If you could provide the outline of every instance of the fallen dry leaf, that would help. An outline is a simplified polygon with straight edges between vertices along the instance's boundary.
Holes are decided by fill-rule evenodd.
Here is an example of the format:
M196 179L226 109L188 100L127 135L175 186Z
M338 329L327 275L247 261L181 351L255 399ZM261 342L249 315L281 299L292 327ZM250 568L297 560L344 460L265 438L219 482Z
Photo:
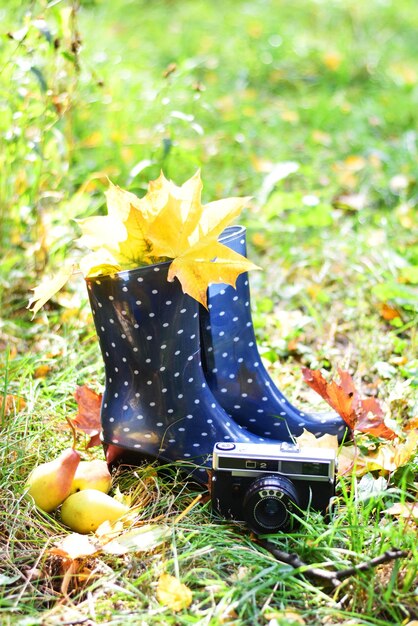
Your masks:
M123 519L119 519L112 521L107 520L102 523L96 530L95 535L98 539L102 545L104 545L124 532L127 524L131 525L131 520L125 521L125 516Z
M356 475L361 476L367 472L365 462L361 455L357 446L353 445L346 445L341 447L337 459L337 473L341 476L354 472Z
M56 546L56 547L49 550L49 554L52 554L73 560L90 556L95 553L100 549L100 546L93 543L91 539L85 535L83 535L76 533L71 533L63 538Z
M333 204L336 208L338 208L349 211L360 211L366 207L368 202L368 198L366 194L362 193L352 193L350 194L343 194L334 199Z
M416 452L418 441L418 430L414 430L406 433L406 439L388 443L381 443L375 451L372 451L367 454L361 452L360 448L356 445L343 446L340 450L338 456L338 474L343 475L353 471L356 475L361 476L368 472L378 471L391 473L403 466L413 457Z
M135 529L121 533L118 537L104 544L102 550L107 553L117 555L122 555L131 552L141 552L153 550L166 541L171 536L172 532L171 528L166 525L148 524Z
M287 609L279 611L269 611L263 615L264 617L269 620L267 626L273 625L278 623L285 623L291 625L297 625L304 626L306 623L302 616L299 613L292 609Z
M366 433L389 440L395 439L398 435L384 423L384 412L378 401L374 398L361 399L350 374L339 369L340 384L333 380L328 383L319 370L314 370L304 367L302 370L304 378L308 385L322 397L344 420L351 429Z
M363 156L353 154L355 155L350 155L345 159L344 163L347 168L353 171L358 171L363 169L367 165L367 161Z
M7 394L4 396L0 396L0 415L8 416L15 414L19 412L25 408L26 404L25 400L21 397L16 395L11 394Z
M333 449L338 451L339 447L338 438L336 435L331 435L327 434L317 438L314 434L304 429L302 435L295 438L298 444L301 449L314 447L319 448Z
M384 444L380 445L377 451L368 455L365 458L367 471L382 470L389 472L394 472L400 467L404 466L412 457L416 452L418 441L418 430L412 430L407 433L406 438L403 442L399 442Z
M415 417L410 418L406 424L404 426L405 431L408 431L418 429L418 416L413 416Z
M328 70L333 71L337 71L342 63L343 59L339 52L330 50L323 54L323 61Z
M418 503L407 502L409 503L395 503L383 512L396 517L412 518L418 521Z
M63 574L61 584L61 593L65 596L67 596L69 586L71 582L77 584L90 576L91 572L84 564L84 560L100 550L100 546L93 544L91 540L87 537L76 533L72 533L59 542L56 547L48 550L48 554L59 560L60 569Z
M44 378L48 375L51 370L50 366L46 364L45 364L38 366L34 371L34 378Z
M177 578L166 573L163 573L159 579L157 589L157 597L159 602L175 611L179 611L190 606L192 599L192 592L186 585L180 582Z
M399 310L391 306L386 303L381 303L379 306L379 310L380 314L385 320L390 321L394 319L402 317L399 311Z
M71 421L76 429L85 433L90 436L90 440L87 446L88 448L101 445L100 436L101 427L100 414L102 395L97 393L86 385L78 386L74 395L78 406L78 415Z

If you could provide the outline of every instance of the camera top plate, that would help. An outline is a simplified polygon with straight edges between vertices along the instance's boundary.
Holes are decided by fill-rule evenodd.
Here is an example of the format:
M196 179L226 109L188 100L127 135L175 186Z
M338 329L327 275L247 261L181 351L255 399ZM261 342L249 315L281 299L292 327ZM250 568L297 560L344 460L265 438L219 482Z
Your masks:
M294 444L285 442L252 444L245 443L219 442L214 445L213 456L213 470L228 471L237 476L245 476L258 475L262 473L280 473L297 480L308 479L312 481L333 481L335 477L336 453L334 449L326 448L300 448Z

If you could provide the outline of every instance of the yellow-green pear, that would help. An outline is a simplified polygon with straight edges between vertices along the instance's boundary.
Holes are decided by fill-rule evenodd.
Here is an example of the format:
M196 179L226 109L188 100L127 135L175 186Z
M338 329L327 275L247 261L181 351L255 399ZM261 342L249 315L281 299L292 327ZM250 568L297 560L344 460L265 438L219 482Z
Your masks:
M125 505L101 491L90 489L86 489L77 492L69 496L62 505L61 512L61 518L63 523L77 533L84 534L95 531L104 521L114 521L120 517L128 511L129 507Z
M78 465L80 461L80 456L78 452L72 448L64 450L56 459L49 462L41 464L33 469L26 482L27 492L33 499L37 507L46 512L51 512L55 509L70 495L74 476Z
M90 461L81 461L76 470L73 480L71 490L71 494L87 489L95 489L107 494L110 489L111 483L111 476L106 461L102 460L94 460Z

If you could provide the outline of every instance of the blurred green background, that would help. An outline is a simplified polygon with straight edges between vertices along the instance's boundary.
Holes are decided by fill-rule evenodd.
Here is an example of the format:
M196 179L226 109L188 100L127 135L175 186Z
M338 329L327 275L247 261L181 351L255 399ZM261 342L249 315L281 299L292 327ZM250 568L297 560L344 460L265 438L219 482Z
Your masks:
M417 199L418 11L415 1L303 0L212 1L192 0L9 2L0 9L2 32L0 43L0 192L2 298L3 316L17 320L16 334L30 327L25 307L29 288L60 264L79 232L73 219L104 211L106 178L141 195L161 169L179 185L201 167L206 201L229 195L253 195L252 203L241 217L249 232L250 254L265 270L253 276L255 321L268 358L292 357L328 367L345 358L349 344L353 367L406 358L406 376L416 376L417 244Z

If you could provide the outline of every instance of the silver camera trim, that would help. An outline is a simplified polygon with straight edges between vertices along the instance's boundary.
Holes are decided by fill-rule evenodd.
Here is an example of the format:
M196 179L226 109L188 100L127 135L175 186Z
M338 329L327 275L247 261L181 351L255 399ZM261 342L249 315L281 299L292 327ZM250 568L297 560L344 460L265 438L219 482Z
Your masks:
M335 481L336 461L336 450L329 448L304 448L300 449L297 445L285 442L268 444L264 443L256 444L224 442L218 442L214 445L212 470L230 472L232 476L243 477L256 477L262 474L271 474L273 470L266 468L249 469L219 466L220 459L226 459L243 458L249 461L255 460L261 462L270 460L278 462L278 469L273 471L296 480L310 480L314 482L331 482ZM292 461L312 463L321 462L328 466L328 475L294 474L287 471L281 471L281 461Z

